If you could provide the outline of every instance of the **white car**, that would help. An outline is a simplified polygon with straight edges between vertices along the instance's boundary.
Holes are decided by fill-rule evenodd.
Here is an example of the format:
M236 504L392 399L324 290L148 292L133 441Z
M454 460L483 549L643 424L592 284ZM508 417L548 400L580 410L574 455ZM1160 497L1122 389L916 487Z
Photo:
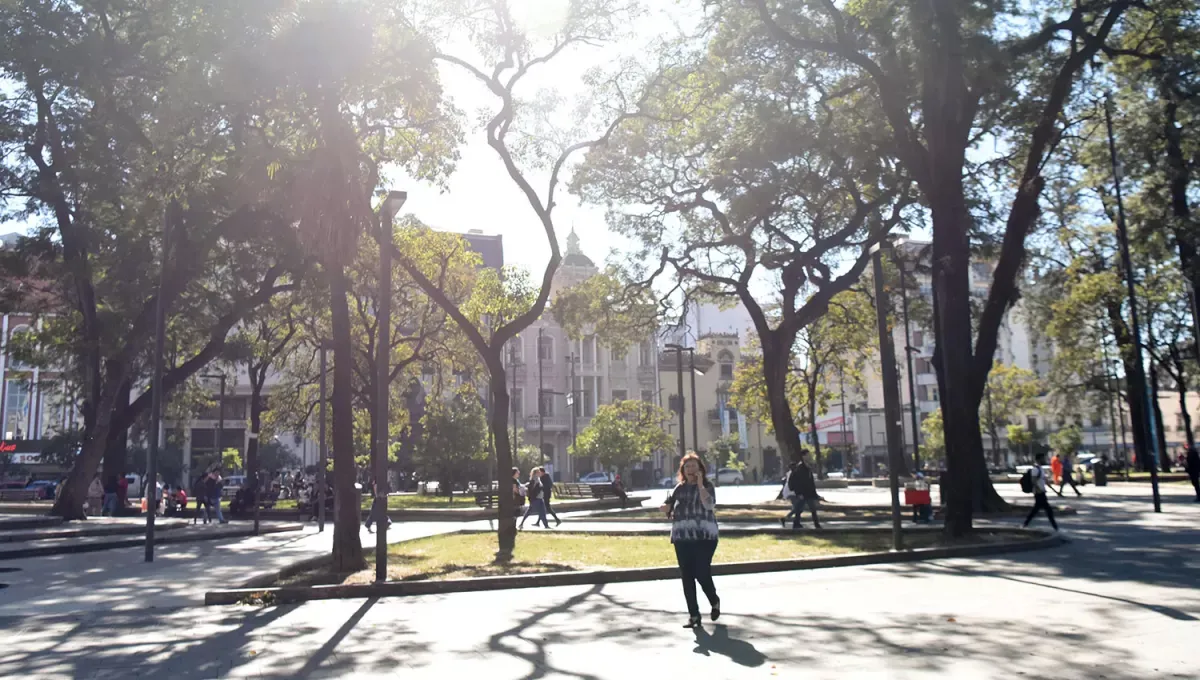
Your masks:
M744 483L744 476L741 471L729 468L722 468L716 472L715 476L710 472L709 479L717 484L724 485L728 484L737 485Z
M580 479L580 483L589 484L605 484L612 483L614 480L613 474L606 472L592 472L582 476Z

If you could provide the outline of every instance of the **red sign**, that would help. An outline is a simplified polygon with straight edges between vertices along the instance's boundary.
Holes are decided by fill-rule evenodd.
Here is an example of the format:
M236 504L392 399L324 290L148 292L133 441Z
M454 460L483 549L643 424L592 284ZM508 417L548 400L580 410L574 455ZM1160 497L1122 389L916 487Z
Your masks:
M17 447L16 443L6 442L0 442L0 453L12 453L16 451Z

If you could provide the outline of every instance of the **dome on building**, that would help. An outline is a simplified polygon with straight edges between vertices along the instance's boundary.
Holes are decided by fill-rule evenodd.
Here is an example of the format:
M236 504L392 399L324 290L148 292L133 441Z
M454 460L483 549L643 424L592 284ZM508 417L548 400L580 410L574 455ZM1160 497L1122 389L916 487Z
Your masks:
M595 269L597 267L590 258L583 254L580 248L579 239L573 226L571 231L567 238L567 252L562 261L563 266L578 267L583 267Z

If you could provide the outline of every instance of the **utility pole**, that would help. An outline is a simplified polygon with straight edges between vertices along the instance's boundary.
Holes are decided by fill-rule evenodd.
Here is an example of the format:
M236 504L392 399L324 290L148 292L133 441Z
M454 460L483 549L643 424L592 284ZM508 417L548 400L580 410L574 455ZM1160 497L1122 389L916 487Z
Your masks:
M678 409L679 426L680 430L679 443L679 455L681 459L686 455L686 450L685 409L683 391L683 347L677 344L666 344L666 348L676 352L677 358L677 396L676 405Z
M543 372L542 349L544 334L544 328L539 328L538 333L538 397L537 395L538 407L539 441L539 460L543 463L545 462L544 433L543 379Z
M163 389L162 376L164 368L166 300L165 292L170 251L170 238L173 224L180 209L179 203L172 199L164 213L160 273L155 318L155 349L151 390L152 394L150 437L147 459L147 476L142 485L143 498L146 504L146 528L144 552L144 561L154 562L155 522L157 502L157 463L163 402Z
M572 445L572 452L577 442L577 416L576 405L577 399L575 366L579 358L572 352L568 358L569 366L569 385L567 399L570 412L570 418ZM574 472L571 463L572 457L568 455L567 459L569 478L573 478Z
M511 378L510 401L517 388L517 368L524 365L516 359L516 352L510 352L510 366ZM516 413L517 409L510 408L510 414L513 420L512 427L512 439L514 450L520 446L517 441L518 433L518 419ZM523 415L523 408L520 409Z
M408 197L405 191L389 191L382 204L379 224L380 245L378 295L378 338L375 362L376 384L377 389L374 474L375 480L373 507L377 524L376 537L376 582L385 582L387 578L387 536L388 526L387 507L389 491L388 462L390 411L390 362L392 310L392 268L391 249L394 244L394 219Z
M1120 169L1113 130L1111 94L1106 94L1105 107L1105 118L1118 214L1117 229L1122 265L1125 270L1125 277L1130 306L1131 329L1135 356L1134 379L1141 386L1146 402L1146 416L1144 420L1146 452L1150 471L1154 512L1161 512L1161 502L1158 483L1157 431L1154 420L1154 410L1146 384L1136 290L1136 274L1133 268L1129 247L1126 218L1123 203Z
M872 247L875 296L885 411L885 425L888 453L893 532L893 550L903 550L903 542L899 497L899 486L898 469L903 464L901 415L899 390L892 337L888 330L888 301L885 290L881 246L877 244Z

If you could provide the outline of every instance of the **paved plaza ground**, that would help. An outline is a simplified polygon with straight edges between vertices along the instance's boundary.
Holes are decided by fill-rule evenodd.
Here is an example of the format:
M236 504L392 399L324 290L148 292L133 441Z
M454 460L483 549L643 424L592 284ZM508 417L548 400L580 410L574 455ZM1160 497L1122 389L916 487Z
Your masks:
M1057 499L1080 509L1062 523L1072 543L1057 549L998 557L717 578L725 615L699 633L682 629L683 601L677 581L312 603L281 607L201 607L203 590L234 585L250 576L325 549L330 536L311 533L162 547L158 562L145 566L137 549L0 563L22 571L0 575L11 587L0 593L0 677L115 678L156 675L174 678L258 677L555 678L1047 678L1200 678L1200 504L1192 503L1190 486L1164 485L1164 514L1151 513L1148 486L1116 484L1105 489L1084 487L1084 499ZM834 503L885 503L887 490L855 489L822 493ZM396 524L395 539L452 531L462 524ZM718 492L724 502L748 502L773 496L774 488L749 487Z

